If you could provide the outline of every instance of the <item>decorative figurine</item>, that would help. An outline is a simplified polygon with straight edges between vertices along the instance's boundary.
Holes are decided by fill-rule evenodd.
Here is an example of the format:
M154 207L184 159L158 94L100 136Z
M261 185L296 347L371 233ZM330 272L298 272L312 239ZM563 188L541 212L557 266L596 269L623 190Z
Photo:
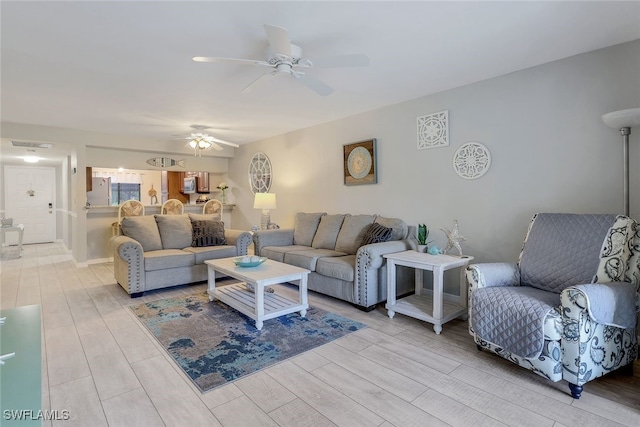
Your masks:
M152 183L151 188L148 192L148 194L150 197L150 204L153 205L158 204L157 192L154 188Z
M434 255L438 255L444 252L441 249L434 245L435 246L430 246L427 251L429 254Z
M448 251L455 247L459 251L459 256L462 257L462 251L461 246L459 242L466 241L466 238L459 233L459 229L457 220L454 221L453 229L450 231L447 229L442 228L441 230L444 232L448 240L447 245L442 253L448 253Z

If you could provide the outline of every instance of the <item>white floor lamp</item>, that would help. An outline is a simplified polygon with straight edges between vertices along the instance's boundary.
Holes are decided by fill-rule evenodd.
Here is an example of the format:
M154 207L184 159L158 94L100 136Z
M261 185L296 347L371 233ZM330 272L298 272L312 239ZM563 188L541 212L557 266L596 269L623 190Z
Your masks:
M640 107L607 113L602 116L604 123L611 127L619 130L623 138L623 157L624 193L624 213L627 217L629 214L629 136L631 132L631 128L640 125Z

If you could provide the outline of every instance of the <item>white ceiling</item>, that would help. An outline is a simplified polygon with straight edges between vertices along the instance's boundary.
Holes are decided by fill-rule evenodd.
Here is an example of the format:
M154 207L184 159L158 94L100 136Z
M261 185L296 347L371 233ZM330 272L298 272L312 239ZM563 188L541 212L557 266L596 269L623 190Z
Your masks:
M276 2L154 1L132 2L15 2L1 1L1 121L34 124L165 140L189 133L191 124L211 125L216 136L241 144L299 129L567 57L640 38L640 2L478 2L328 2L322 1ZM263 59L267 43L263 27L265 23L288 28L292 41L303 48L303 56L311 59L346 53L364 53L371 58L368 68L314 69L308 72L336 90L331 96L322 97L283 75L250 93L241 93L242 88L265 71L261 68L223 63L194 63L192 56L210 56Z

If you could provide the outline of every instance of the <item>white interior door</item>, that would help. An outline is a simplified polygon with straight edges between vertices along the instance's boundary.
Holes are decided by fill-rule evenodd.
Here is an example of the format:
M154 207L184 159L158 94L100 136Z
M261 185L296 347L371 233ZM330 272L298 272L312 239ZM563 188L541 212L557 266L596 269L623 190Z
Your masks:
M4 175L5 216L13 218L15 224L24 224L23 244L53 242L56 235L55 192L56 187L55 180L55 168L51 167L23 166L12 166L6 165ZM17 238L16 233L6 233L6 241L10 244L17 244Z

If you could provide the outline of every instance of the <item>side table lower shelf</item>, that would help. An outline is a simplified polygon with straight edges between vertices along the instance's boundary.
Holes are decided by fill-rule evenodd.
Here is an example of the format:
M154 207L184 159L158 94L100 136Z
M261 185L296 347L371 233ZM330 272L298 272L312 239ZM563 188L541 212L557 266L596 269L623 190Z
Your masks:
M443 315L441 319L435 319L433 316L433 297L430 295L415 295L415 294L396 300L396 304L387 304L386 307L389 317L393 317L394 313L399 313L434 324L440 323L440 324L448 322L448 321L467 314L467 308L451 302L444 301L443 306Z

